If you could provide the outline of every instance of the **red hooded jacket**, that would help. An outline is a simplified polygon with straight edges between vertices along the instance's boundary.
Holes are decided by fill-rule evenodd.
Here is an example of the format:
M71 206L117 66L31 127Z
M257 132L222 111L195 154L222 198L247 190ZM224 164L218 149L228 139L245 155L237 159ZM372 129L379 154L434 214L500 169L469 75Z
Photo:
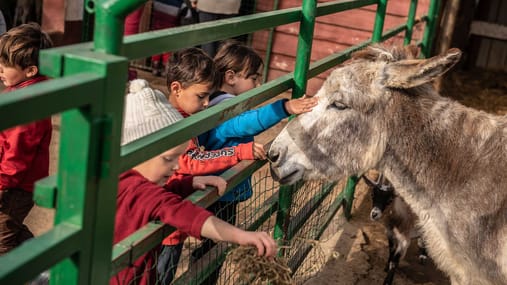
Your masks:
M0 191L11 188L19 188L29 192L33 192L34 182L49 175L49 148L52 130L51 119L47 118L39 121L33 122L23 125L17 126L4 130L0 131ZM7 88L4 92L20 89L47 79L45 76L38 76L14 86Z
M162 187L148 180L135 170L130 170L120 174L117 198L117 208L115 220L114 243L119 242L151 221L157 220L175 227L188 234L197 238L201 238L201 230L204 222L213 214L205 209L194 204L190 201L182 199L181 195L188 195L188 191L193 191L192 182L192 177L178 181L174 181ZM156 247L137 259L133 264L110 279L110 284L138 284L156 284L155 260L160 253L160 247Z

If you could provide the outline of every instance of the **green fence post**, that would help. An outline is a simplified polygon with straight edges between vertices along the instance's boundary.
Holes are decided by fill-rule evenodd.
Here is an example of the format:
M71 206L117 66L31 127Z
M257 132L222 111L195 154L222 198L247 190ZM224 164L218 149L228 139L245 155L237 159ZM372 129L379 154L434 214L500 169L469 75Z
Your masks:
M307 75L310 62L311 52L315 22L317 0L304 0L302 6L302 13L300 23L300 31L299 35L294 76L294 86L292 94L292 98L299 98L305 94L307 83ZM293 237L289 237L288 226L288 220L294 192L297 191L297 185L292 186L281 186L279 192L279 210L277 214L276 222L274 232L274 238L278 240L282 239L289 240Z
M343 203L344 209L343 209L345 217L348 219L352 218L351 217L351 212L354 198L355 188L358 182L359 178L356 176L352 176L347 179L347 182L344 191Z
M116 197L118 182L120 155L120 149L123 109L124 103L125 84L127 77L128 62L127 58L118 58L118 62L106 66L105 72L108 79L104 88L103 106L102 113L101 153L100 170L98 181L98 189L95 215L96 219L92 239L95 241L92 246L92 284L108 284L111 265L112 247L116 206ZM94 31L94 47L95 51L116 55L120 55L123 42L124 18L146 1L142 0L103 0L96 7L96 25L102 27Z
M298 39L298 43L294 74L294 88L292 94L292 98L298 98L303 96L306 93L308 69L310 64L312 47L315 22L317 0L305 0L302 4L302 12L300 26L300 31Z
M267 82L269 69L271 58L273 46L273 40L274 36L275 28L270 28L268 37L267 46L265 54L265 57L263 69L263 81L261 82L265 83ZM278 10L279 6L279 0L274 0L273 7L273 11L274 11Z
M411 42L414 24L415 22L415 18L418 0L411 0L411 4L410 4L408 16L407 21L407 27L404 40L404 45L409 45Z
M435 34L436 26L438 22L438 15L440 7L440 0L432 0L429 7L428 14L428 19L426 27L424 33L422 44L422 56L426 58L430 57L432 52L432 47Z
M375 43L379 42L382 40L382 36L383 30L386 11L387 5L387 0L380 0L378 3L375 19L375 22L372 37L372 42Z
M57 196L55 219L55 224L69 223L81 228L80 245L73 256L67 258L54 267L51 272L50 284L89 284L89 274L90 244L88 240L91 236L90 224L94 221L90 218L94 183L90 183L90 177L95 177L98 154L94 146L98 138L97 125L93 124L93 117L87 109L65 111L61 117L61 137L58 175L57 180L58 189L62 189Z
M108 284L109 275L116 195L119 152L119 139L121 127L121 113L123 109L124 75L128 62L126 58L87 51L66 54L64 60L63 75L81 74L85 69L107 78L101 86L88 95L94 97L92 105L64 112L62 118L59 164L57 179L58 192L56 206L55 224L69 223L81 228L81 235L74 254L52 268L50 284Z

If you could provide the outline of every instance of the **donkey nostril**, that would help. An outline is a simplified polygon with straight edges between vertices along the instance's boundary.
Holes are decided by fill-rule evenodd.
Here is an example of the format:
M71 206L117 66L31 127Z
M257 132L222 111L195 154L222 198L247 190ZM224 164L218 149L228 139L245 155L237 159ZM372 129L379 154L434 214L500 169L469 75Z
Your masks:
M280 157L280 153L277 151L270 149L272 150L269 150L267 154L268 158L268 160L272 163L276 162L279 158Z

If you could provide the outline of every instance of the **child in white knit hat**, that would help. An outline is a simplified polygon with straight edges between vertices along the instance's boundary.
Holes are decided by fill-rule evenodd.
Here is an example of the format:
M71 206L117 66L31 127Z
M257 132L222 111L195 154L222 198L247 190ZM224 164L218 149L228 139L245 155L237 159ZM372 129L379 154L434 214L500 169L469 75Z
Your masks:
M235 227L213 216L210 212L183 199L177 193L188 194L196 188L201 189L208 185L217 187L222 194L227 183L221 178L216 176L197 176L172 182L163 186L167 179L178 167L178 158L184 151L188 143L184 143L136 166L120 175L117 199L117 206L114 235L114 244L119 242L152 220L159 220L197 238L206 237L212 239L257 247L259 255L274 257L277 250L275 241L265 232L249 232ZM123 145L166 127L182 119L180 113L168 103L166 98L160 91L151 89L145 80L136 80L131 83L130 92L126 97L122 139ZM158 278L154 269L156 258L161 249L157 247L138 259L130 266L111 278L111 284L126 284L135 279L137 284L144 284L155 283Z

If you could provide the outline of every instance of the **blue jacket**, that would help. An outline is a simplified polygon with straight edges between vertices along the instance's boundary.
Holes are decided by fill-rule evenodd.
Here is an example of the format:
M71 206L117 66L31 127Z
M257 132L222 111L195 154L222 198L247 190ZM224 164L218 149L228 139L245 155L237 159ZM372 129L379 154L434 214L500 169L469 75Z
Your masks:
M239 115L224 122L220 125L199 136L199 141L200 145L204 146L206 150L217 150L226 147L235 146L241 143L246 143L254 141L254 136L259 134L273 126L290 115L285 109L284 104L288 99L282 99L275 102L256 109L247 111ZM249 177L235 187L229 192L218 200L222 201L243 201L248 199L252 196L251 177ZM213 106L221 102L236 97L233 95L221 92L217 97L214 93L208 107Z

